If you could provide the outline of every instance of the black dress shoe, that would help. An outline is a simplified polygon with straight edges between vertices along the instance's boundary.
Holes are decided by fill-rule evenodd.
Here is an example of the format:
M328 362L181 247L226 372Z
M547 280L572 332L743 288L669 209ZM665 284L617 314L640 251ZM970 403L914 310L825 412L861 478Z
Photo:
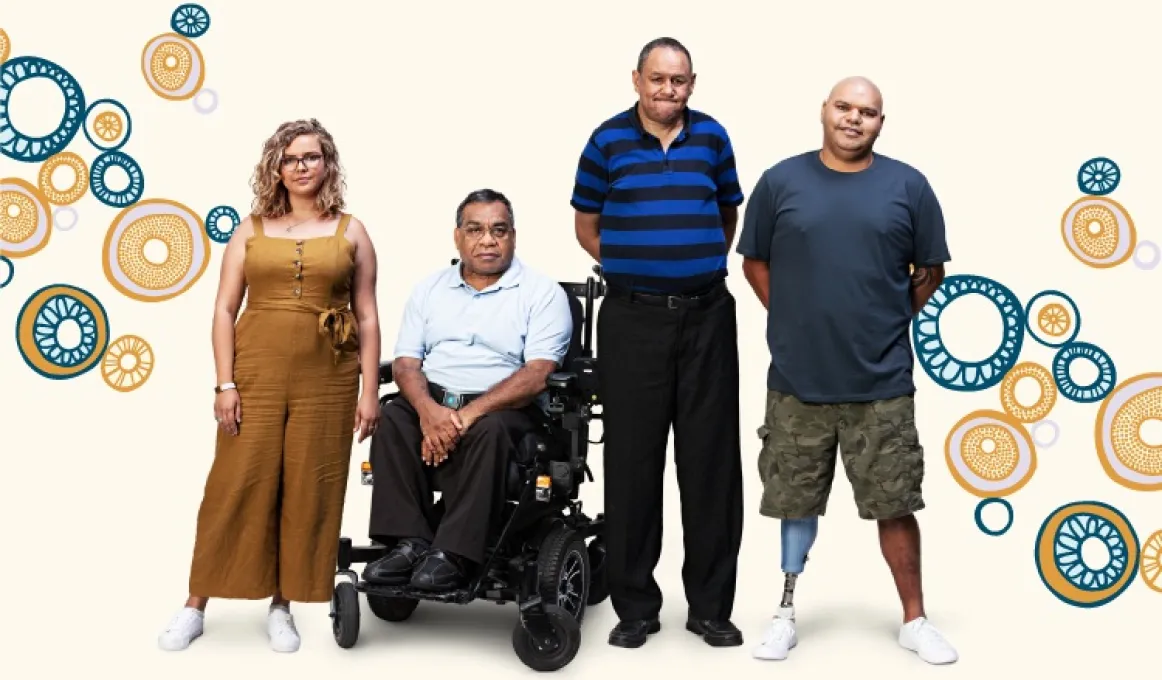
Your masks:
M425 553L413 572L410 583L415 588L430 591L446 591L464 587L467 580L466 567L463 560L454 555L438 549L432 549Z
M413 568L428 548L428 544L424 540L407 538L402 540L385 556L368 564L363 571L363 579L369 583L380 585L406 585L411 577Z
M698 620L689 618L686 625L687 630L700 636L708 645L716 647L728 647L739 646L743 644L743 637L740 631L728 620L721 621L715 620Z
M659 632L661 627L658 619L653 619L620 621L610 633L608 641L610 645L626 648L634 648L641 647L647 640L649 635Z

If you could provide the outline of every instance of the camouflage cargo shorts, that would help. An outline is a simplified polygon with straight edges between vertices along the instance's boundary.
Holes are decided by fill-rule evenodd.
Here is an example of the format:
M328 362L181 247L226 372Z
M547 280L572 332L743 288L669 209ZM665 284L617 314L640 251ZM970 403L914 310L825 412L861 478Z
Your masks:
M866 403L806 404L787 394L768 391L764 426L758 429L763 446L757 463L764 488L760 506L761 515L776 518L793 518L824 515L836 471L837 449L852 487L859 516L867 520L884 520L908 515L925 508L921 490L924 473L924 452L919 440L914 414L914 399L910 395Z

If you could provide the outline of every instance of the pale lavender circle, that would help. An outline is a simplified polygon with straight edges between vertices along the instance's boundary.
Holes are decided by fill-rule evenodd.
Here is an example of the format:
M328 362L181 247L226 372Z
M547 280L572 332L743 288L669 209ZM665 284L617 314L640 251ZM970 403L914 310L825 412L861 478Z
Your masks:
M1134 252L1133 257L1134 264L1140 269L1145 270L1151 270L1157 267L1162 260L1162 251L1157 244L1151 241L1145 240L1139 242ZM1152 260L1148 262L1144 262L1140 254L1144 247L1153 250L1154 255Z
M1043 448L1048 448L1053 446L1057 441L1060 435L1060 428L1053 420L1040 420L1031 427L1030 435L1036 446ZM1052 429L1053 433L1052 439L1047 442L1040 441L1037 435L1038 431L1044 427L1048 427Z
M215 111L219 104L219 99L216 91L208 88L202 88L192 99L193 107L201 114L207 115ZM199 105L199 100L205 95L211 96L213 102L211 106L206 107Z
M53 214L53 223L56 229L63 231L69 231L75 227L79 219L79 217L76 210L70 206L61 206L56 208ZM71 223L66 226L61 223L60 218L61 214L66 214L71 216Z

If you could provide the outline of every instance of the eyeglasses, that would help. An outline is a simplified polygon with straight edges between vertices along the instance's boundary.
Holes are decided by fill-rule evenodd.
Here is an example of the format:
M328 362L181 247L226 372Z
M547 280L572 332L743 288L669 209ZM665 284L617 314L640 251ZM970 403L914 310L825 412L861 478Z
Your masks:
M494 240L499 241L505 240L511 235L512 230L509 226L503 225L499 225L486 229L481 225L474 224L460 227L468 239L472 241L476 241L481 239L486 231L491 235Z
M311 169L315 168L323 159L322 154L312 153L301 157L293 156L284 156L282 160L281 164L284 169L295 169L301 162L306 168Z

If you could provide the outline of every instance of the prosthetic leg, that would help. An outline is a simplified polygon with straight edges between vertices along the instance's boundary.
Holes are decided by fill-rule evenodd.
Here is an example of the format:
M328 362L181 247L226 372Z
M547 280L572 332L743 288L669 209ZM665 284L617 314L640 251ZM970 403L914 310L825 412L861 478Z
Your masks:
M782 598L777 612L761 644L754 651L755 658L763 660L781 660L787 658L789 651L798 644L795 623L794 590L798 576L803 573L809 552L815 541L818 530L818 517L781 520L781 566L785 578Z
M781 520L781 566L785 576L783 596L780 605L780 616L787 610L788 618L793 618L793 599L795 585L798 577L804 570L809 552L813 545L818 532L818 516L798 519Z

